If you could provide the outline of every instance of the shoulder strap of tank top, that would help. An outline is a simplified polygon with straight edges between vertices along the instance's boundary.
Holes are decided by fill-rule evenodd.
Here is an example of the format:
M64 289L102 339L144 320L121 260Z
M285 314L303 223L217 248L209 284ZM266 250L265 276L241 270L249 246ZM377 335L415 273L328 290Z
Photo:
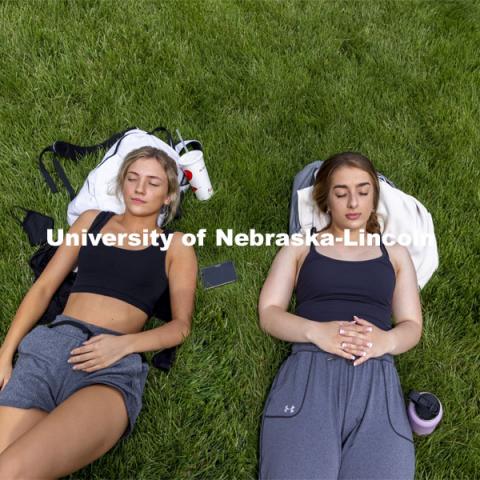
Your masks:
M383 237L381 233L380 234L380 247L383 254L387 259L389 259L389 255L387 250L383 242Z
M311 236L312 236L316 233L317 233L316 227L313 226L310 231ZM315 249L315 245L313 241L312 241L310 245L309 252L310 252Z
M106 223L115 213L116 212L106 211L101 211L95 218L91 225L89 230L88 233L93 233L95 234L99 232Z
M169 235L174 233L175 232L167 228L162 228L163 231L161 235L164 236L168 237ZM157 241L159 244L159 246L163 246L164 244L162 237L158 236ZM166 250L159 250L161 253L165 254L166 252Z

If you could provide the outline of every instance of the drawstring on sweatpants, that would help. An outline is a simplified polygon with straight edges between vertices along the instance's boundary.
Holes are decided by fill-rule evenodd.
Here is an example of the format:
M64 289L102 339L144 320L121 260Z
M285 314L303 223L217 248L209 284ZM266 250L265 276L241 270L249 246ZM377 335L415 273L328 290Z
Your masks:
M49 328L53 328L64 324L68 324L78 328L84 332L87 336L87 340L89 340L94 334L89 328L84 325L77 322L72 321L68 320L64 320L58 322L47 325Z

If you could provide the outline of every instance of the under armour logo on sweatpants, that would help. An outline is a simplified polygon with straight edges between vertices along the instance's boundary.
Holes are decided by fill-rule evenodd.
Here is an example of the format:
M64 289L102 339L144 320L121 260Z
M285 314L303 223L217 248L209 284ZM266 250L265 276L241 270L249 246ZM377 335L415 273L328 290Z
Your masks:
M284 413L294 413L295 409L295 405L293 405L290 407L287 405L285 405L284 409Z

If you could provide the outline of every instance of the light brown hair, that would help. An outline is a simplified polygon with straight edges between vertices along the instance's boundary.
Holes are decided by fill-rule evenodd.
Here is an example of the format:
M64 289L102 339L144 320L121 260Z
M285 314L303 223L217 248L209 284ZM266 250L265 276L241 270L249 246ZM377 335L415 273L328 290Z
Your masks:
M321 212L327 213L328 207L327 201L329 192L331 187L331 179L333 174L338 168L346 166L358 168L368 173L371 178L373 187L373 201L374 211L371 213L366 225L366 229L367 233L381 233L380 225L378 219L376 211L378 207L380 187L376 171L371 161L365 156L357 152L341 152L333 155L323 162L316 176L312 193L314 201ZM329 223L324 229L330 228L331 223L331 217Z

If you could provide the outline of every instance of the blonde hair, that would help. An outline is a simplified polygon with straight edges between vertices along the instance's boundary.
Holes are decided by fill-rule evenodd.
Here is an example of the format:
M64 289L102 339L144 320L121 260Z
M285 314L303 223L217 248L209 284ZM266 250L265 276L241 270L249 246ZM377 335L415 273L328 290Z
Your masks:
M374 209L371 213L366 225L366 231L369 233L381 233L381 230L376 211L378 206L380 191L379 181L374 167L372 163L368 158L361 154L356 152L342 152L332 156L323 162L316 176L312 193L314 201L321 212L328 213L328 209L327 200L331 185L331 178L335 170L344 166L348 166L358 168L368 173L371 178L373 186L373 201ZM332 220L331 219L325 229L330 228Z
M136 160L144 158L152 158L158 161L165 171L168 182L168 191L167 193L171 200L169 204L163 206L159 213L166 213L166 217L163 223L165 224L169 222L174 218L180 203L180 190L178 180L178 172L176 162L161 150L154 147L144 146L129 152L122 163L117 175L115 183L115 194L119 199L122 192L125 179L129 168Z

